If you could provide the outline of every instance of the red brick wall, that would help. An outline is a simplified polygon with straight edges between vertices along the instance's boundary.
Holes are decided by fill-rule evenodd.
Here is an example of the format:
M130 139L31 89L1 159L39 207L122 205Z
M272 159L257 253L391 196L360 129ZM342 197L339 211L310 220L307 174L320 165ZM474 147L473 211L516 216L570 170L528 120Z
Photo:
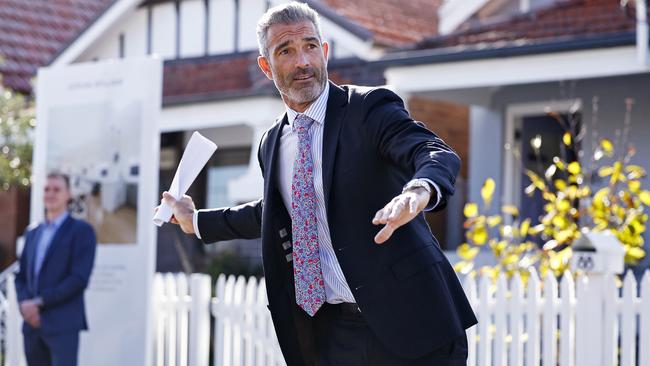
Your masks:
M13 188L8 191L4 191L0 190L0 268L4 269L15 260L15 242L17 237L21 235L28 224L29 220L29 216L30 194L28 190L20 190Z
M469 107L447 102L430 100L419 97L413 97L408 101L409 111L414 119L424 122L427 126L457 152L463 162L460 174L463 178L467 178L468 144L469 146Z

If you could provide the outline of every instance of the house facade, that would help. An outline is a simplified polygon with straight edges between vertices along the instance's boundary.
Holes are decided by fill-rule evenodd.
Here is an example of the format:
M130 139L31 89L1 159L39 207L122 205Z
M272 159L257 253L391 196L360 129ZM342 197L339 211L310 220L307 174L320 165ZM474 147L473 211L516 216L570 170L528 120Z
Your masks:
M525 183L521 164L505 148L525 150L527 138L544 135L544 141L554 141L559 133L546 114L548 107L567 117L573 116L592 133L592 120L597 119L598 135L614 137L619 129L622 135L626 97L635 100L628 137L638 150L633 163L649 169L650 148L647 143L650 132L644 119L649 113L650 72L647 59L647 20L636 14L646 14L645 2L628 2L624 6L613 0L379 0L375 1L303 0L320 13L324 37L331 45L330 76L335 82L374 85L387 84L404 98L413 117L426 123L458 152L464 162L456 193L445 212L427 215L433 231L450 250L463 241L462 208L466 201L479 201L481 184L489 176L497 181L497 195L502 203L515 203L534 216L536 203L520 193ZM6 64L0 67L6 86L31 94L31 80L38 66L59 66L97 60L144 57L155 54L164 59L163 106L160 123L161 141L160 190L167 188L185 144L192 132L196 129L220 146L189 192L201 208L241 203L261 196L262 180L256 160L257 140L284 107L272 83L257 69L256 21L267 8L283 1L251 0L100 0L50 1L51 8L42 8L38 1L0 0L0 12L16 12L10 34L25 34L10 44L27 44L26 48L6 57L8 47L2 48ZM194 238L175 235L170 227L162 227L159 236L158 270L196 270L178 261L179 255L193 259L185 263L199 263L204 250L221 250L231 245L250 260L259 257L259 242L249 241L203 248ZM41 32L35 41L26 29L30 24ZM593 97L598 97L598 115L592 114ZM584 152L591 151L590 139L583 139Z

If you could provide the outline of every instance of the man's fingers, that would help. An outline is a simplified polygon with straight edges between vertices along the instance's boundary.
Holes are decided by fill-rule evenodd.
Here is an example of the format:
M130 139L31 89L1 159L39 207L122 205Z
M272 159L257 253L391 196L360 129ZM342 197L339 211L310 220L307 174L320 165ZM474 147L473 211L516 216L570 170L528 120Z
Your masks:
M409 197L409 210L410 214L416 214L418 210L418 204L417 200L411 197L410 199Z
M376 213L375 217L372 222L376 225L383 224L385 224L389 213L390 213L390 209L392 206L393 201L392 201L387 204L380 210Z
M162 195L162 201L171 207L173 207L174 203L177 201L175 197L168 192L166 190Z
M388 240L393 233L395 229L395 225L389 223L389 224L385 225L377 234L374 239L376 244L381 244Z
M403 211L403 210L406 206L405 197L401 196L394 202L389 216L388 217L388 221L393 221L399 219Z

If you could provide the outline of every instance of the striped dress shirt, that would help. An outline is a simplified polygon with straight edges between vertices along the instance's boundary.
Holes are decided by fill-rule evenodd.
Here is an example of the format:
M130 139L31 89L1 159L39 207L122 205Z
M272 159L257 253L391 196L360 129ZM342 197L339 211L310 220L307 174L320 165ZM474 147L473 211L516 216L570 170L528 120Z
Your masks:
M316 210L321 266L325 286L326 302L334 304L344 302L355 303L353 295L347 283L337 259L332 245L325 206L322 171L322 151L323 129L329 92L329 83L326 83L325 89L317 99L303 113L315 121L310 128L310 132L314 170L313 174L316 197ZM287 208L291 208L291 184L293 177L293 167L298 145L298 135L292 131L293 122L299 113L287 107L288 125L284 125L281 134L281 139L278 158L278 185L283 202Z

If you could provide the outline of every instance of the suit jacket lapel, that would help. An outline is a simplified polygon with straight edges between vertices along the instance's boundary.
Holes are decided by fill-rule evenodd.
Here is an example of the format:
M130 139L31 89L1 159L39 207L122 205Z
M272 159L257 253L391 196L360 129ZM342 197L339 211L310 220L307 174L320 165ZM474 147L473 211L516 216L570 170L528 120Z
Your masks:
M263 153L265 154L264 159L266 159L265 166L265 199L269 197L272 191L277 185L277 174L276 163L278 158L278 154L282 129L287 121L286 112L283 117L277 121L275 126L273 126L269 132L267 140L267 145Z
M346 111L347 97L347 92L335 84L330 82L330 93L328 100L324 127L322 147L322 170L325 204L327 210L329 206L329 200L333 175L334 166L340 131Z

